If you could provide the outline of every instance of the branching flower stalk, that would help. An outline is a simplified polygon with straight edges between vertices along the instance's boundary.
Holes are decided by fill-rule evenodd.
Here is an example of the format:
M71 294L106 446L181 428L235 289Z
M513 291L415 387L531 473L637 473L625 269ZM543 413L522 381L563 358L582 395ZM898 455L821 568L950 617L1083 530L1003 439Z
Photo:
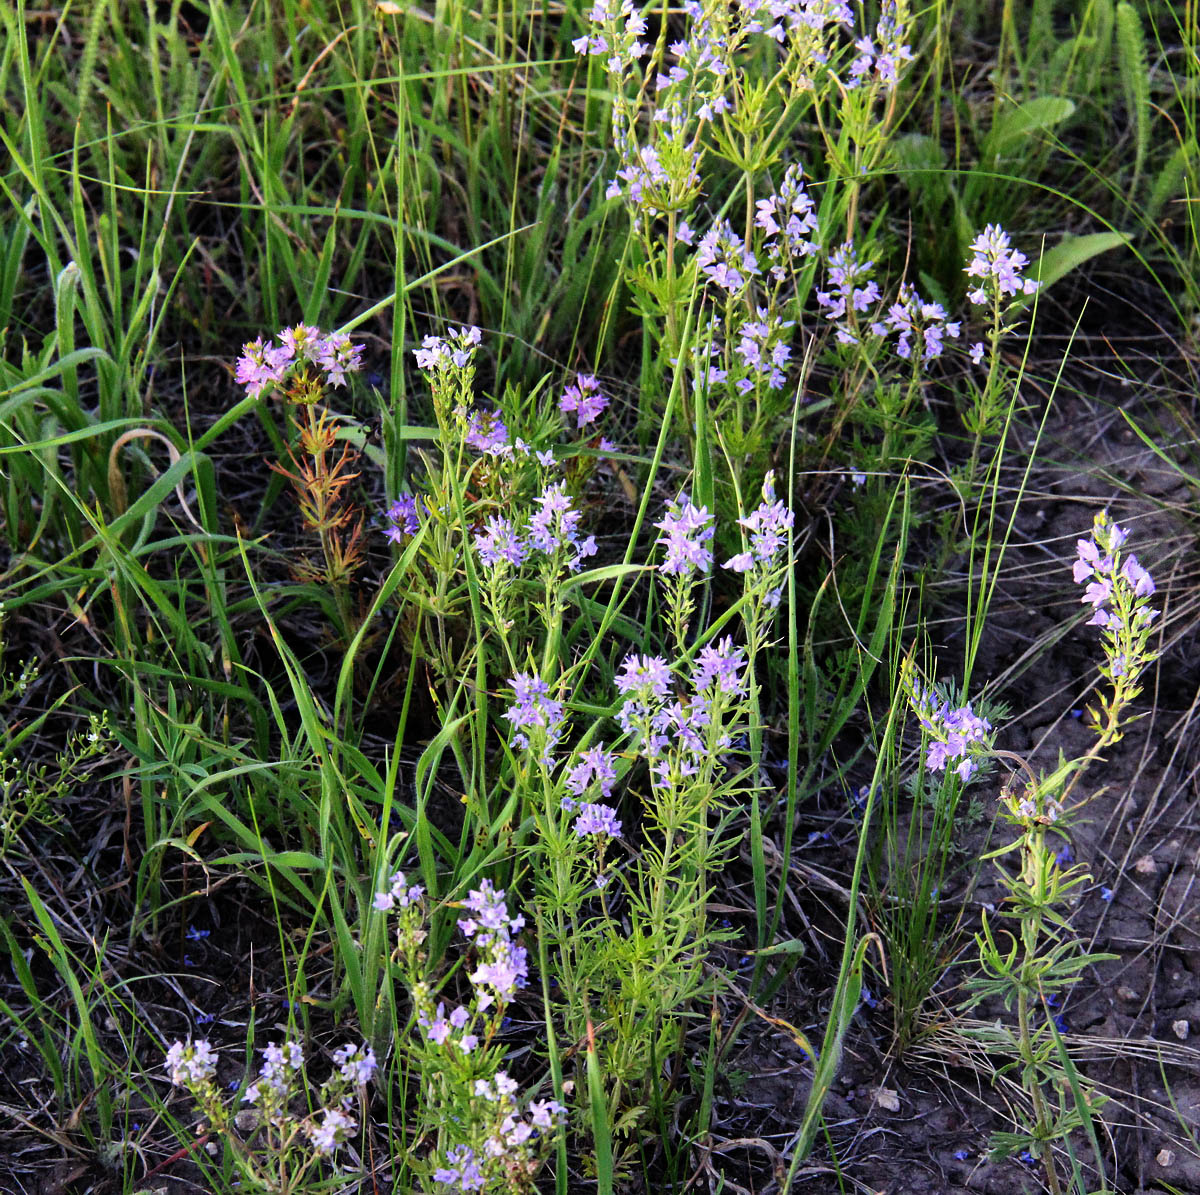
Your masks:
M334 1071L318 1090L309 1094L303 1049L297 1040L270 1044L262 1050L263 1062L255 1082L246 1087L241 1101L248 1106L236 1116L216 1082L218 1055L207 1040L173 1042L164 1063L172 1084L188 1091L207 1123L207 1131L224 1141L232 1161L248 1190L271 1195L294 1195L311 1189L324 1161L334 1160L338 1148L357 1130L358 1122L350 1111L366 1101L366 1085L374 1076L378 1065L370 1047L346 1044L333 1052ZM292 1111L303 1095L304 1113Z
M1072 1089L1059 1062L1061 1045L1054 1007L1059 995L1073 986L1087 967L1110 956L1078 952L1064 908L1070 893L1091 878L1083 864L1073 864L1057 842L1087 799L1071 804L1071 796L1086 769L1122 736L1130 704L1141 694L1140 676L1156 657L1149 638L1158 612L1148 604L1156 585L1134 555L1123 552L1128 533L1102 513L1095 517L1091 539L1079 539L1073 573L1076 583L1087 585L1081 601L1093 608L1087 625L1101 628L1104 659L1099 672L1112 688L1087 711L1096 740L1087 752L1040 777L1020 756L990 748L990 726L967 707L953 711L917 682L907 681L910 702L929 738L927 764L935 771L958 759L956 770L965 781L974 773L980 755L1014 760L1027 779L1022 783L1006 783L1000 793L1000 816L1018 832L1015 840L986 856L995 862L1009 900L999 916L1018 921L1017 933L1003 946L985 912L978 940L982 975L968 982L973 993L966 1007L996 996L1017 1013L1016 1035L1000 1030L1002 1046L1016 1053L1022 1085L1030 1100L1032 1119L1022 1132L995 1134L992 1148L999 1157L1031 1149L1043 1165L1051 1192L1062 1191L1053 1155L1054 1145L1079 1128L1101 1098L1089 1085L1081 1090L1087 1109L1068 1102L1066 1092ZM998 861L1014 853L1020 864L1015 874Z

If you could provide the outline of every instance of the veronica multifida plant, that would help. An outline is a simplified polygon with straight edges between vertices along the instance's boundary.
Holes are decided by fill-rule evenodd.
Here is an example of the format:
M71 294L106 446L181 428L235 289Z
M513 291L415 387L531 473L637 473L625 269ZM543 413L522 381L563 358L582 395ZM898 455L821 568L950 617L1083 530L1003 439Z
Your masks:
M998 1023L987 1030L985 1042L1015 1062L1033 1114L1018 1132L995 1134L992 1144L997 1157L1027 1150L1042 1162L1051 1192L1061 1192L1052 1147L1084 1124L1102 1099L1092 1087L1066 1071L1058 1025L1060 999L1090 965L1112 956L1082 952L1072 935L1067 900L1090 877L1084 864L1071 862L1066 831L1087 802L1071 798L1085 770L1122 737L1130 705L1141 692L1140 676L1156 656L1149 639L1158 611L1148 604L1156 585L1134 555L1123 552L1128 533L1102 513L1095 517L1092 538L1078 540L1073 579L1086 587L1082 600L1094 610L1088 624L1101 628L1104 659L1099 672L1112 688L1087 711L1096 741L1084 755L1060 763L1052 772L1039 774L1019 756L992 748L991 727L967 706L954 710L914 679L908 683L909 700L927 736L927 765L934 771L951 765L966 780L986 754L1016 762L1020 771L1000 791L1000 816L1016 833L1015 839L984 857L995 862L1007 901L993 918L985 913L977 941L982 974L969 980L969 1008L988 998L999 998L1017 1015L1015 1030ZM995 921L1014 927L998 932Z
M366 1086L378 1068L371 1048L348 1044L333 1051L334 1070L319 1088L309 1086L303 1049L299 1041L271 1042L262 1051L263 1061L255 1081L245 1088L240 1101L247 1106L238 1112L217 1082L219 1057L207 1039L174 1042L167 1051L165 1065L172 1084L188 1091L203 1119L199 1132L225 1144L226 1156L248 1190L266 1195L287 1195L331 1189L339 1184L336 1177L324 1176L329 1162L336 1166L338 1153L359 1127L353 1110L366 1104Z

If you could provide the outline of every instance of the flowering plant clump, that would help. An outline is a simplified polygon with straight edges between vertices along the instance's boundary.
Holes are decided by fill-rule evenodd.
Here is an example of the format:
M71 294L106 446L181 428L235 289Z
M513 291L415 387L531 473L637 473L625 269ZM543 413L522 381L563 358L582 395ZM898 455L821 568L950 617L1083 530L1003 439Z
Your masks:
M1091 538L1078 540L1072 572L1075 583L1086 586L1081 600L1094 611L1087 624L1101 628L1104 659L1099 672L1113 687L1090 712L1096 738L1092 747L1079 758L1064 760L1049 774L1037 774L1025 760L1007 751L995 754L1015 760L1025 776L1021 784L1013 777L1000 792L1001 815L1017 832L1016 840L991 853L1009 897L999 915L1020 921L1020 934L998 942L986 913L978 940L982 973L969 981L972 1007L988 996L1000 997L1018 1012L1015 1034L998 1024L990 1036L997 1051L1016 1054L1033 1115L1019 1132L995 1134L992 1148L999 1157L1025 1151L1041 1160L1051 1191L1061 1191L1052 1145L1079 1129L1104 1098L1078 1071L1068 1084L1060 1059L1065 1048L1059 1035L1065 1023L1063 998L1087 967L1115 956L1081 953L1069 934L1065 907L1072 893L1091 878L1084 864L1075 862L1066 828L1086 798L1072 804L1070 798L1088 766L1122 736L1123 711L1140 692L1139 677L1156 656L1148 641L1158 610L1148 604L1157 587L1135 555L1124 551L1128 533L1102 512L1095 516ZM958 742L963 751L984 740L969 717L955 724L968 726ZM1020 867L1010 873L998 861L1013 853Z
M424 974L424 893L421 886L409 884L404 872L396 872L374 898L376 910L398 913L395 958L412 994L418 1036L410 1045L422 1077L425 1109L438 1126L438 1144L430 1160L432 1182L457 1190L495 1193L530 1191L566 1109L554 1099L518 1099L519 1084L501 1067L503 1048L494 1042L508 1007L528 979L528 955L517 939L524 925L524 916L510 914L505 895L486 878L459 903L465 914L456 924L473 956L474 966L466 968L471 992L461 1003L450 1003L437 996Z
M307 1101L299 1098L308 1088L303 1050L296 1040L268 1044L262 1051L263 1062L255 1081L246 1088L241 1101L250 1107L236 1118L216 1082L218 1057L208 1040L175 1041L166 1052L165 1067L173 1085L188 1090L211 1131L224 1138L233 1162L245 1181L255 1189L283 1193L303 1189L305 1181L313 1176L320 1161L330 1157L356 1133L359 1123L351 1111L365 1099L365 1089L377 1071L376 1057L369 1046L348 1043L333 1051L334 1072Z
M642 263L628 270L628 279L662 344L661 359L687 371L678 408L688 435L696 434L693 402L710 402L738 457L755 452L775 419L786 413L792 329L799 326L812 282L808 260L822 245L822 231L798 161L782 161L794 120L807 109L826 146L808 147L810 159L825 157L845 176L817 181L850 193L829 208L849 208L845 236L853 237L860 180L882 161L896 108L895 92L912 52L907 43L911 21L907 3L884 3L873 35L865 28L855 42L851 6L822 0L732 4L686 0L677 37L645 41L646 19L628 0L600 0L588 13L593 30L574 42L577 51L601 62L608 76L613 144L618 161L606 195L623 203L642 249ZM823 294L840 337L857 344L851 263L834 260L832 290ZM705 160L721 158L735 171L734 205L712 219L704 209ZM699 283L694 337L686 344L680 318ZM835 314L843 281L850 287L841 314ZM943 322L931 319L931 345Z

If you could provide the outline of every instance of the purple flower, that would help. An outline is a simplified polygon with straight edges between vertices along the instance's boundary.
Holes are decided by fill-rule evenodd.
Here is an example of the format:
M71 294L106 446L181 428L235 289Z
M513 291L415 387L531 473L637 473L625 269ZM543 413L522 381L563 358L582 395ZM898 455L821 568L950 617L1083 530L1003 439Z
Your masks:
M492 411L475 411L469 416L465 438L467 445L484 455L507 458L512 456L513 450L509 443L509 431L499 413Z
M419 885L409 885L404 872L398 871L391 876L388 889L376 893L373 903L375 909L381 911L390 911L397 908L405 908L420 900L425 890Z
M243 354L236 363L235 376L237 383L245 387L247 395L254 398L260 397L284 378L287 368L287 361L277 362L271 351L260 337L253 342L247 343L243 346Z
M884 0L876 30L876 37L879 43L878 51L870 38L863 37L854 42L858 53L849 70L850 88L862 84L870 76L890 90L896 86L902 64L913 59L913 51L903 40L906 32L897 20L897 6L894 0Z
M1150 574L1139 564L1135 555L1130 554L1125 560L1121 570L1121 575L1132 587L1136 597L1146 597L1156 593L1156 586Z
M489 568L505 563L518 568L528 556L529 548L514 528L510 520L496 516L488 519L485 529L475 532L473 543L482 563Z
M446 1165L435 1170L433 1176L435 1182L445 1184L463 1192L482 1190L485 1181L484 1176L477 1163L474 1151L465 1145L450 1147L447 1152Z
M984 354L984 347L982 342L977 342L970 345L969 354L973 363L978 365L981 361Z
M881 298L878 286L870 277L874 261L859 261L853 242L846 242L829 255L828 266L829 291L816 291L816 303L824 310L826 318L835 324L838 340L844 344L857 343L857 338L848 321L856 314L866 313Z
M669 690L672 678L670 668L663 658L631 654L626 656L622 664L622 673L618 675L615 682L618 690L623 693L637 692L643 695L651 695L657 698L665 697Z
M550 697L547 683L534 674L519 673L508 681L514 690L515 702L504 714L514 729L509 745L520 748L530 748L531 741L527 731L541 734L543 747L540 758L549 767L552 751L561 737L564 726L564 706L562 701Z
M308 1135L315 1151L318 1155L330 1153L339 1145L344 1143L348 1137L357 1127L357 1122L343 1110L334 1108L325 1110L324 1117L320 1125L310 1124L307 1128Z
M669 504L666 515L655 526L663 532L658 541L666 550L666 558L660 568L663 573L682 575L697 571L707 574L711 570L713 559L712 551L706 546L714 536L713 517L706 507L696 507L685 493L677 501Z
M475 326L458 329L445 338L429 335L423 339L421 348L413 351L418 368L428 372L440 373L450 369L465 369L472 363L475 348L481 341L481 330Z
M616 778L613 754L605 750L602 742L595 747L582 752L577 762L570 768L565 777L564 781L566 788L577 796L582 796L593 783L599 783L602 796L609 798Z
M579 814L574 824L575 833L580 837L591 835L617 838L621 832L621 822L617 819L615 810L608 806L601 804L584 802L580 805Z
M755 225L764 231L769 239L764 245L764 250L773 261L771 272L777 281L782 281L786 274L786 266L793 258L809 256L817 251L816 237L818 226L814 204L802 181L802 170L798 163L787 168L777 193L767 198L756 201Z
M1009 236L999 225L990 224L975 238L970 247L972 258L965 268L967 276L981 279L980 285L968 294L969 301L977 305L988 302L992 295L1001 298L1020 294L1029 295L1035 293L1040 284L1034 280L1021 278L1022 273L1029 260L1024 254L1012 249Z
M1106 578L1089 583L1082 597L1080 602L1089 603L1096 609L1104 604L1112 597L1112 581Z
M400 544L407 538L415 535L420 528L420 514L426 509L423 501L414 495L405 493L399 496L389 507L386 513L387 524L384 533L389 542Z
M787 534L794 524L794 515L784 503L776 498L773 472L768 472L762 485L762 502L754 511L739 520L739 524L750 532L750 551L734 557L723 566L736 572L746 572L756 564L769 569L776 565L787 544Z
M216 1055L208 1041L203 1039L193 1042L176 1041L168 1049L165 1056L165 1067L174 1086L197 1087L213 1079L216 1073Z
M765 308L759 307L756 311L756 320L748 320L738 328L738 341L734 347L734 352L746 374L734 384L741 393L749 393L760 383L765 383L769 389L779 390L786 382L785 368L790 361L791 349L782 339L786 329L793 326L792 322L773 319Z
M717 646L707 645L701 648L697 654L692 676L692 684L696 693L700 693L715 682L720 692L739 696L745 694L745 679L742 673L745 663L744 650L733 643L732 638L727 636Z
M944 308L937 303L925 302L914 288L906 283L900 286L897 301L892 304L877 330L884 336L890 331L898 333L896 351L903 360L911 357L913 338L919 338L923 345L923 360L927 361L941 355L945 337L958 338L962 325L950 321Z
M563 1105L553 1100L533 1101L528 1107L528 1111L531 1123L535 1128L549 1130L553 1128L557 1120L565 1115L566 1110Z
M373 1078L377 1070L377 1061L372 1049L368 1045L356 1046L347 1044L333 1052L333 1062L338 1066L341 1077L348 1082L358 1085L366 1084Z
M575 510L567 493L565 481L548 486L535 501L539 508L530 520L529 538L534 548L551 557L561 550L567 552L567 564L570 571L577 571L583 559L596 553L596 543L593 536L581 540L577 534L582 512Z
M361 369L362 346L354 346L348 336L331 334L318 342L316 363L326 374L329 385L338 387L344 384L347 373L356 372Z
M582 428L587 424L594 422L607 406L609 400L602 392L596 378L589 374L578 374L574 383L566 388L559 400L559 408L564 413L575 413L578 427Z
M988 735L994 729L988 720L975 714L970 703L953 709L936 688L925 686L919 680L911 679L906 682L910 703L923 730L929 737L925 765L932 771L943 771L950 762L958 761L953 769L963 781L969 780L978 767L975 757L988 751Z
M712 227L702 239L696 253L697 266L704 275L730 294L740 293L750 279L759 273L758 261L734 230L728 221L720 221Z
M316 327L298 324L279 333L278 338L288 361L306 361L316 364L324 344L324 338Z

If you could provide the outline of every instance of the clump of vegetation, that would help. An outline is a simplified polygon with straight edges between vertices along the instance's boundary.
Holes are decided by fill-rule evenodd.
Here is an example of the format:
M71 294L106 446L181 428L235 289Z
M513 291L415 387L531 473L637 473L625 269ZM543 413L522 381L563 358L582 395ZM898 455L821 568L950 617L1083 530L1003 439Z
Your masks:
M814 0L689 0L678 8L599 0L589 9L403 8L384 0L235 7L175 3L54 13L1 5L4 171L0 173L0 560L6 726L0 755L2 1098L20 1126L0 1174L49 1190L375 1192L875 1189L927 1165L943 1187L1106 1192L1197 1187L1200 1153L1180 1094L1196 1076L1187 1039L1195 1000L1192 829L1174 812L1194 774L1195 291L1197 30L1194 11L1096 0L1064 27L1042 6L1004 11ZM1085 526L1072 571L1103 648L1099 679L1062 558ZM902 1112L880 1153L864 1153L870 1123ZM1114 908L1140 929L1130 940L1107 927Z

